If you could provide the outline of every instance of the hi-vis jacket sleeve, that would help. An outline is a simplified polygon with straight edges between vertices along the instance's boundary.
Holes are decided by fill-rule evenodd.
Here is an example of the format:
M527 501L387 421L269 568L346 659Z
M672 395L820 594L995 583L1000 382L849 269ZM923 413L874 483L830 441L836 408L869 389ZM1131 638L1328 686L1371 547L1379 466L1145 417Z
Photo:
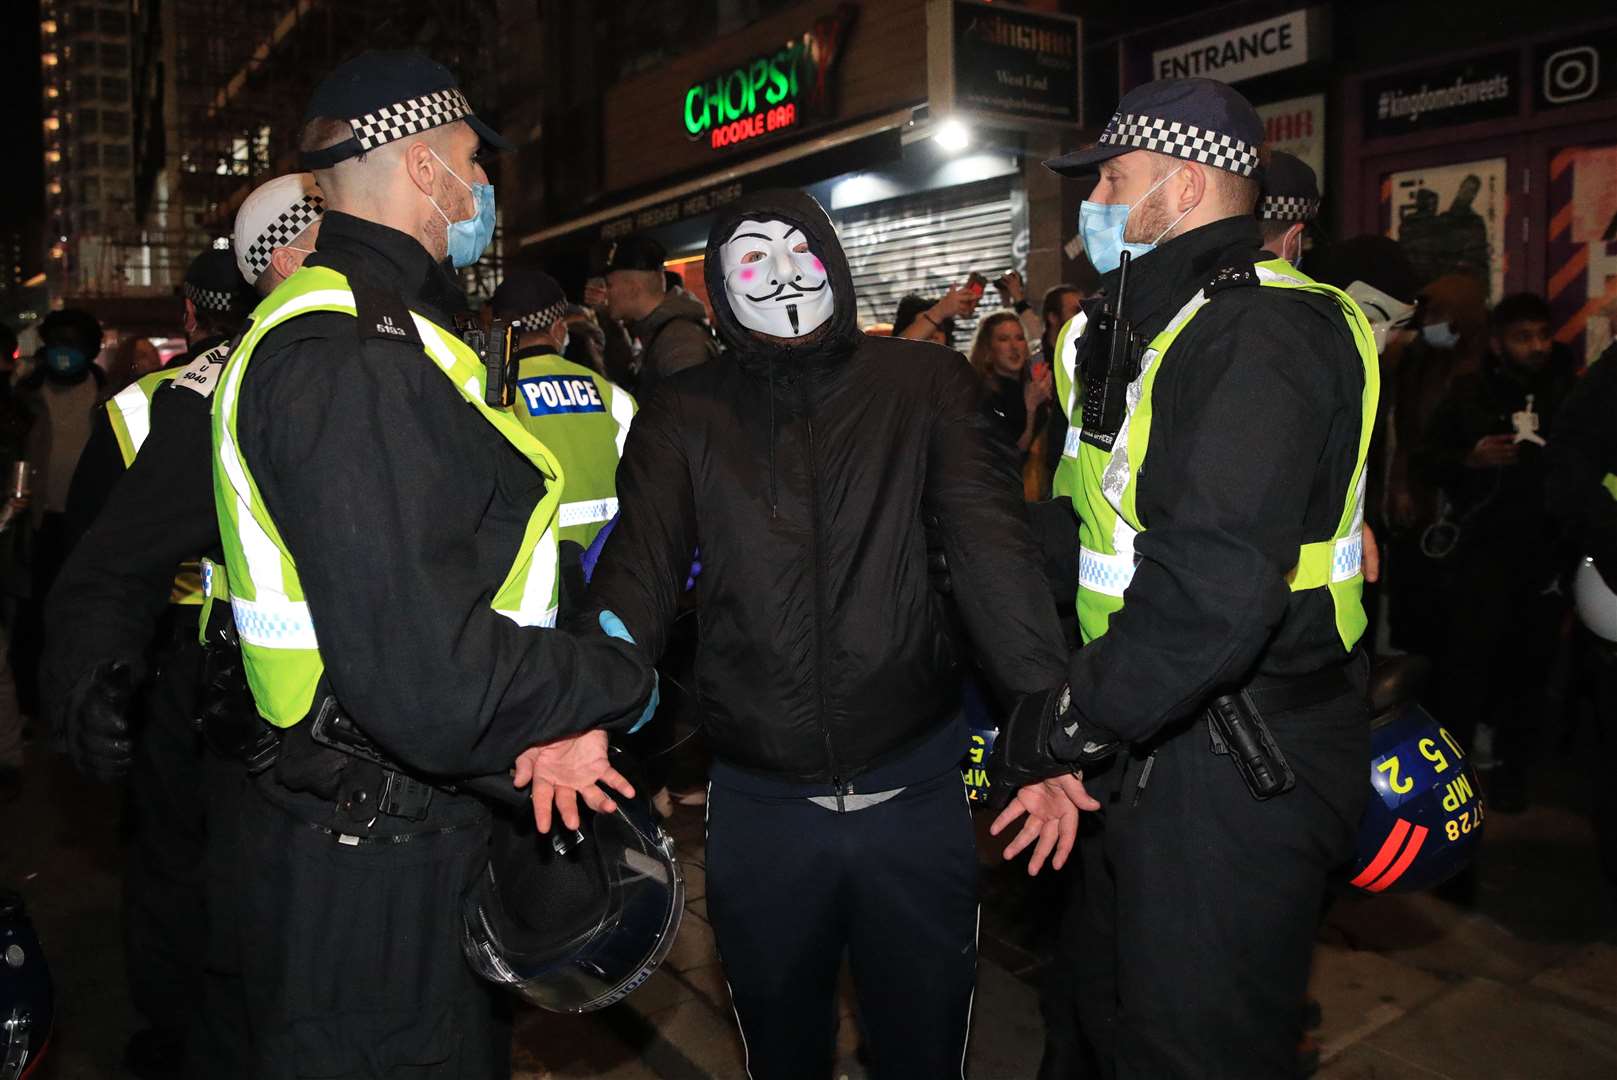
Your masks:
M652 689L652 670L630 647L604 636L518 625L489 606L516 553L523 526L539 494L542 478L458 393L417 346L374 340L359 344L347 317L310 314L288 325L292 342L265 340L243 380L239 410L240 444L270 512L297 564L333 693L364 732L404 764L432 774L450 777L504 772L520 752L537 743L604 725L628 725L638 717Z

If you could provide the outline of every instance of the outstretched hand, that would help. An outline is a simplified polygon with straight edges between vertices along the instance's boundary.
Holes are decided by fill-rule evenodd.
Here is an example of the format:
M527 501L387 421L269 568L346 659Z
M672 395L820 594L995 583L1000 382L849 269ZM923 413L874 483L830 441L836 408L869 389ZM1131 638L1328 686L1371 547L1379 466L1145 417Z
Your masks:
M516 758L512 784L519 788L530 784L536 826L541 834L549 832L553 809L559 813L563 825L570 830L578 830L580 822L576 799L581 796L590 809L599 813L614 813L618 806L607 790L598 784L604 783L625 797L634 797L634 787L609 763L607 734L597 730L532 747Z
M1003 857L1008 861L1014 859L1036 841L1028 866L1029 876L1036 876L1048 858L1052 869L1059 870L1065 865L1076 838L1080 811L1097 811L1101 804L1089 795L1078 774L1064 774L1023 786L990 826L990 835L997 836L1020 817L1027 815L1021 829L1004 850Z

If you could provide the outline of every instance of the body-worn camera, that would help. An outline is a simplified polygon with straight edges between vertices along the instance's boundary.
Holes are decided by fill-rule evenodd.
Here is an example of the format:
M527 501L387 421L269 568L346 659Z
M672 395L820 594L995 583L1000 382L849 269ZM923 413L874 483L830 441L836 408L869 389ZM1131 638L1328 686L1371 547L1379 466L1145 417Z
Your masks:
M514 327L506 320L495 317L486 332L472 320L457 320L457 332L462 341L480 357L485 368L484 401L491 408L508 408L514 401L517 365L513 356L515 336Z

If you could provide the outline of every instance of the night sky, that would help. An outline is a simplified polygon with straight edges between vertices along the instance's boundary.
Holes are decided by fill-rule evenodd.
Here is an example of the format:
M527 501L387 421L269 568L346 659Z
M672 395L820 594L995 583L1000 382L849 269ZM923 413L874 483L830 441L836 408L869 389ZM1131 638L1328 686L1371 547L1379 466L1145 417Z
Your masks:
M38 0L5 0L0 3L0 103L0 124L4 125L3 155L4 167L0 169L0 225L39 220L43 213L42 115L39 64Z

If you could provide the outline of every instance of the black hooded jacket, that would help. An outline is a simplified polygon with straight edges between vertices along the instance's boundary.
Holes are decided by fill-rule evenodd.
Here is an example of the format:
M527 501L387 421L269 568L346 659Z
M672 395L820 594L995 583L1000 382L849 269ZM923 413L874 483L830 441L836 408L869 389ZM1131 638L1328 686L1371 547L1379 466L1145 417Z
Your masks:
M708 291L727 353L718 360L669 378L641 405L617 475L621 518L594 573L591 606L615 611L650 658L661 657L693 552L700 548L698 690L712 748L721 763L780 781L864 791L855 779L896 760L951 725L958 712L962 660L951 602L974 641L982 668L1003 693L1022 693L1056 686L1065 678L1066 652L1008 456L989 431L977 401L978 380L960 354L923 342L866 336L857 328L851 275L831 223L817 203L799 192L765 192L742 199L716 223L706 256ZM741 220L785 220L799 227L827 270L836 308L825 328L794 345L759 338L738 323L727 301L718 249ZM925 514L937 514L954 584L953 601L929 587Z

